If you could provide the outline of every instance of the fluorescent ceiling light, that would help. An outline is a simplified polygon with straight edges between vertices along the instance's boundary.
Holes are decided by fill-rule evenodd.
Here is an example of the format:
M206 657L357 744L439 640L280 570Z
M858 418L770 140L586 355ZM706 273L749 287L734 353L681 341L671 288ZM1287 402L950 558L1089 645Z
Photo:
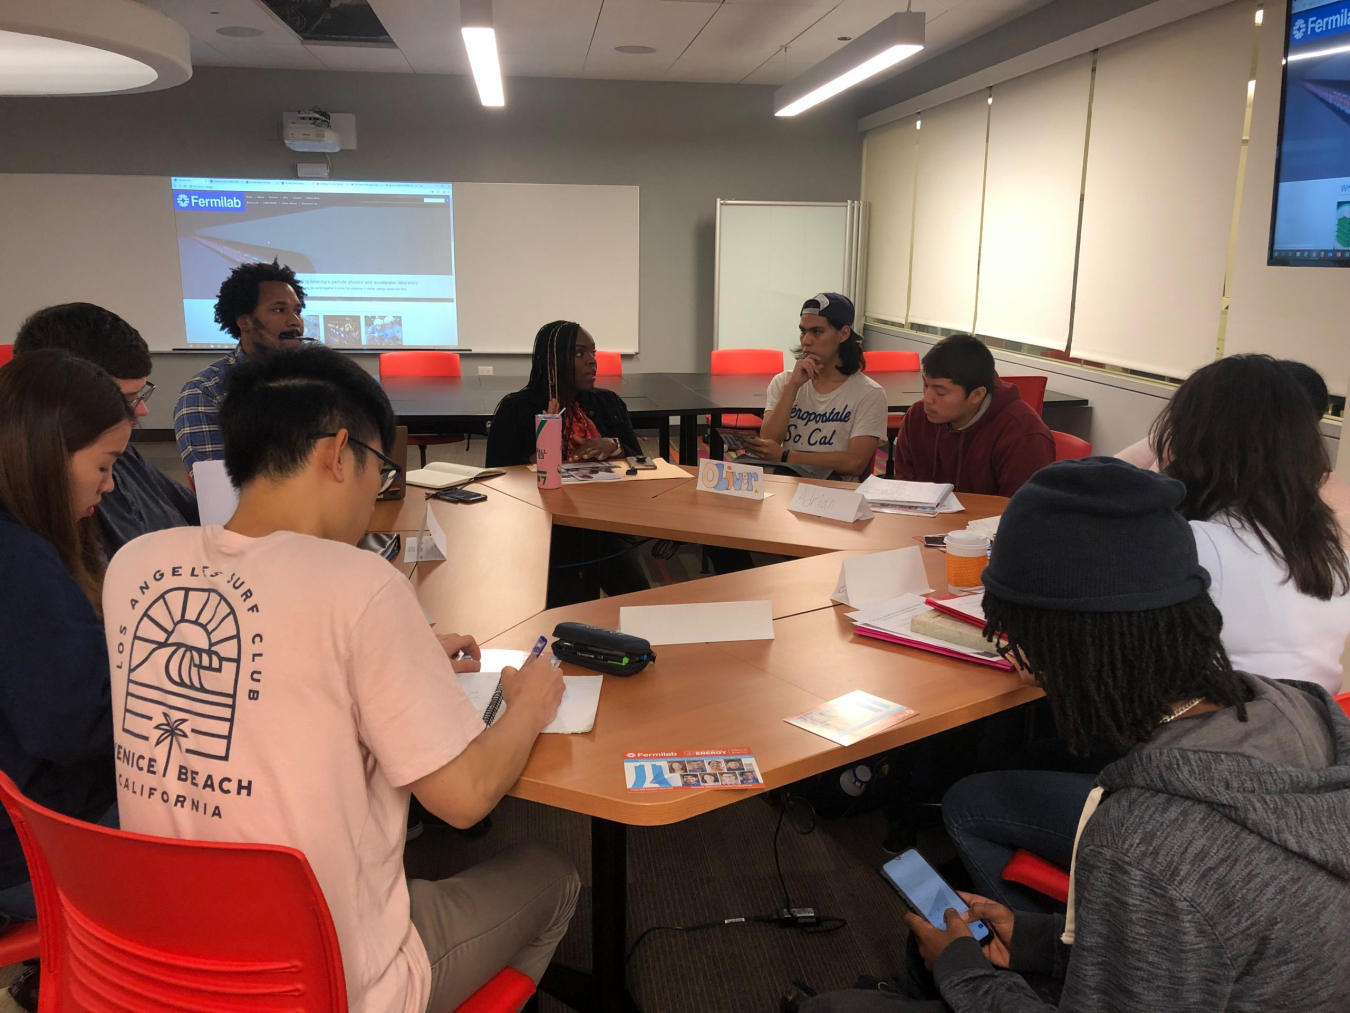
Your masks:
M775 92L775 116L793 116L826 100L867 79L883 72L924 48L924 13L895 13Z
M1286 59L1291 62L1335 54L1350 52L1350 45L1343 45L1335 47L1306 52L1290 53Z
M126 0L7 0L0 7L0 95L44 96L94 94L162 89L180 84L191 76L188 34L178 23L145 5Z
M505 105L504 92L492 15L492 0L461 0L461 29L469 59L472 72L481 102L484 106L501 107Z

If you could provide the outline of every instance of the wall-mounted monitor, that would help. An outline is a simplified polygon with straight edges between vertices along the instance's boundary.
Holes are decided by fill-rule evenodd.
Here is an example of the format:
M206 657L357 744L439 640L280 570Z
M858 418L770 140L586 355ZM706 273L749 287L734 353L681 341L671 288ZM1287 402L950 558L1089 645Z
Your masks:
M1268 264L1274 265L1350 267L1350 0L1290 0L1284 32L1285 61Z

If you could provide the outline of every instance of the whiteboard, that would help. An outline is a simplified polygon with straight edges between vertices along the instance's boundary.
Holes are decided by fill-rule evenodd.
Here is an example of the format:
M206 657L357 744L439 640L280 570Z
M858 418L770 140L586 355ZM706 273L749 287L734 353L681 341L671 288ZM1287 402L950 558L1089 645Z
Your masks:
M460 346L481 353L529 353L538 327L559 317L581 321L603 349L635 354L639 349L639 187L603 185L455 183L454 187L455 251ZM6 210L0 237L0 340L10 340L28 314L52 303L94 301L124 317L141 332L154 352L186 347L176 234L169 177L104 175L0 174L0 207Z
M791 203L718 201L715 319L715 348L779 348L787 352L798 345L798 322L802 303L819 292L841 292L857 300L855 275L857 226L850 227L850 203Z

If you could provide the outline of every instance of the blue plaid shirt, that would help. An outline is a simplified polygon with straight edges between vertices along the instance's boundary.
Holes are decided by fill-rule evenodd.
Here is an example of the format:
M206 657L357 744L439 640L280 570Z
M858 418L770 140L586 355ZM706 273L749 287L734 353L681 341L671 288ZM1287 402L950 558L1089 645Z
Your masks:
M215 460L223 458L223 445L218 422L219 407L224 395L224 385L227 374L245 356L242 348L237 346L232 352L208 366L190 379L181 390L174 412L174 429L179 450L189 474L197 461Z

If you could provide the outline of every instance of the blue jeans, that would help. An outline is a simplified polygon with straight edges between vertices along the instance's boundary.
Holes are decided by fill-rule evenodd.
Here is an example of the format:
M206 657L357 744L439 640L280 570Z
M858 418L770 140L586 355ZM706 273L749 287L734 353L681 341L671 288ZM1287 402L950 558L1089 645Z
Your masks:
M945 826L975 886L976 892L1017 911L1050 912L1061 909L1056 902L1018 884L1002 881L1001 872L1017 848L1025 849L1068 870L1071 861L1074 839L1083 808L1095 780L1095 774L1045 771L1001 771L971 775L956 783L943 797L942 808Z
M0 930L14 923L37 920L33 889L31 881L25 881L0 890ZM104 816L97 821L97 825L114 829L119 828L119 811L115 802Z

